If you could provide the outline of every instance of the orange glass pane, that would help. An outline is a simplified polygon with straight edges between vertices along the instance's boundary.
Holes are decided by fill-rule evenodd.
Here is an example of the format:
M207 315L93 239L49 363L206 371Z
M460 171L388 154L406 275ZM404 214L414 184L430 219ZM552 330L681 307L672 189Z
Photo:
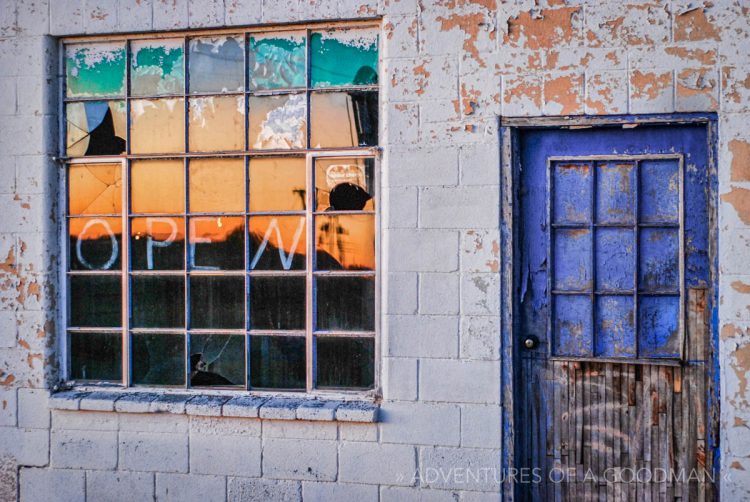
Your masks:
M69 194L69 215L88 214L119 214L122 209L122 182L121 163L114 164L73 164L69 166L68 176Z
M316 178L316 211L347 210L361 210L370 211L374 210L374 158L320 158L315 160Z
M258 216L249 218L250 270L300 270L305 268L306 243L305 216Z
M306 184L306 163L304 158L283 157L275 158L257 157L250 160L249 167L249 199L250 211L282 211L305 210Z
M316 231L315 235L317 270L375 270L375 244L374 215L341 215L339 216L316 216Z
M184 163L179 160L150 160L148 161L134 161L131 166L131 208L133 213L162 213L171 214L185 212L185 192Z
M191 160L189 165L190 207L191 212L244 212L245 207L244 174L244 159L197 159Z
M146 153L168 153L183 152L185 144L185 114L183 97L174 99L136 100L131 101L131 153L137 154Z
M227 96L225 97L203 97L190 99L189 120L190 120L189 145L190 150L198 152L244 150L244 127L245 121L244 96Z
M378 91L350 91L333 93L312 93L311 98L311 135L310 142L311 148L373 146L378 144Z

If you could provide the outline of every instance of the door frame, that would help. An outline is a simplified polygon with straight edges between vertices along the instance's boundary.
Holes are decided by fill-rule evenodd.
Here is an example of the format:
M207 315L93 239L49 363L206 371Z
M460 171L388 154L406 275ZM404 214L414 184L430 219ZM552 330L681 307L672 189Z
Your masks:
M589 129L597 127L618 127L629 129L644 125L669 125L704 124L707 129L709 182L709 259L711 274L711 306L710 317L711 337L710 341L711 363L708 368L710 385L708 392L708 447L714 449L712 471L718 475L720 462L719 425L720 392L718 349L718 199L717 146L718 130L716 113L678 113L674 114L532 117L499 117L498 124L500 155L500 196L501 200L500 235L502 259L500 304L501 310L501 334L502 474L501 492L503 501L510 502L514 500L517 489L515 478L521 476L517 471L515 421L517 411L514 398L516 389L522 387L515 382L519 375L519 348L513 341L519 330L519 302L515 300L520 292L520 254L518 233L520 222L520 201L517 189L521 168L519 150L521 132L531 129ZM718 496L720 483L715 482L715 492Z

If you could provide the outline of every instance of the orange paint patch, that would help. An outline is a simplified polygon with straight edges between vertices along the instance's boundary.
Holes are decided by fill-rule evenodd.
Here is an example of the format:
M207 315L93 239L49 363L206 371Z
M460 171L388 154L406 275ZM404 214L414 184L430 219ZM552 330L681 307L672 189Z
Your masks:
M576 37L576 31L574 24L575 17L580 13L580 7L565 7L554 9L544 9L539 14L539 18L535 18L531 12L522 12L517 17L508 19L508 31L504 38L504 44L522 44L525 48L534 49L552 48L558 45L569 43Z
M650 100L656 99L663 91L671 86L672 82L672 72L666 72L658 74L651 72L646 73L636 70L631 75L630 81L633 92L633 97L638 98L646 98Z
M732 154L731 170L730 171L731 181L750 181L750 143L743 140L734 139L729 142L729 149Z
M720 334L720 338L723 342L732 338L736 335L739 334L737 328L731 324L727 324L721 327Z
M568 75L545 81L544 88L544 98L546 103L555 103L562 106L558 113L564 115L580 113L581 109L583 86L583 75Z
M741 470L744 471L745 469L739 461L734 461L730 464L730 468L737 470Z
M479 51L476 45L480 30L482 26L487 24L487 16L483 13L474 13L470 14L453 14L447 17L440 16L435 19L441 23L440 30L446 32L458 27L465 35L463 46L464 51L470 54L475 61L482 67L486 67L486 64L479 54ZM494 31L489 35L493 40L495 35Z
M532 101L535 106L541 107L542 97L542 86L534 82L530 82L522 77L506 81L505 93L504 98L505 103L511 103L515 99L519 99L526 98Z
M691 59L703 65L712 65L716 64L717 58L717 54L716 50L688 49L684 47L668 47L664 49L667 54L675 56L683 60L686 59Z
M746 225L750 225L750 189L746 189L737 187L733 187L731 191L728 193L721 195L721 200L732 205L741 221Z
M741 399L745 400L748 392L748 373L750 373L750 345L745 345L735 350L734 354L734 362L731 362L730 365L734 371L739 383L737 395Z
M698 41L711 39L717 41L721 40L720 34L716 27L707 19L703 8L698 8L675 17L674 36L676 41Z
M731 287L736 291L743 294L750 294L750 284L746 284L739 280L738 280L731 282Z

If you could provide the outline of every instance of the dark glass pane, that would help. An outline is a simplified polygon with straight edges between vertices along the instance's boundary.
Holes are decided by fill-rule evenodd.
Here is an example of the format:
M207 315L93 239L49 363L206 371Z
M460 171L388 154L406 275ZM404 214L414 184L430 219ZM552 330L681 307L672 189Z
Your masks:
M131 166L131 177L130 181L131 189L131 208L133 213L166 213L171 214L185 212L185 172L184 163L179 160L153 160L151 161L134 161Z
M317 337L317 387L365 388L371 388L374 383L374 338Z
M592 207L592 168L590 164L563 162L556 162L554 165L552 182L554 195L552 205L553 221L557 223L586 223L591 221Z
M72 215L87 214L120 214L122 209L122 171L120 162L111 164L75 164L69 165L68 176L68 214Z
M66 97L88 97L122 95L125 91L125 64L126 54L124 42L98 42L94 44L86 44L68 45L65 50L66 66Z
M185 326L185 303L184 280L183 276L131 276L131 326L135 328L168 328Z
M680 296L640 296L638 310L639 344L640 356L656 358L678 358L680 354L681 333L679 320L680 316Z
M250 380L252 388L281 389L304 389L306 385L306 345L304 337L269 336L250 336Z
M375 270L375 242L374 215L342 215L340 216L316 216L316 265L318 270Z
M69 325L73 327L122 327L122 292L121 277L117 275L88 275L86 276L70 276L70 292L71 296Z
M132 351L131 363L132 367L132 380L135 385L157 385L182 386L185 382L185 339L183 334L151 334L135 333L131 335Z
M245 212L245 172L243 159L229 158L223 159L192 159L189 164L189 178L190 212Z
M244 150L245 135L244 131L245 119L244 96L213 96L209 97L191 98L189 102L189 151L202 152Z
M639 247L639 289L645 291L660 291L677 292L679 288L680 271L679 266L679 235L677 229L644 228L640 230Z
M275 329L292 330L305 328L305 289L306 281L305 277L295 276L280 276L270 277L250 276L250 320L252 329Z
M378 113L379 107L377 91L351 91L331 93L312 93L311 98L311 148L341 147L374 146L378 144Z
M596 313L597 319L596 330L596 351L595 356L604 357L636 357L635 324L635 314L633 296L607 296L603 295L596 298Z
M305 227L306 221L304 216L253 216L249 218L250 258L250 270L304 270L306 265L306 236Z
M251 90L304 87L306 79L305 64L306 57L305 42L306 37L304 32L275 32L266 34L251 34L248 39L248 60L249 82Z
M239 35L233 36L216 36L191 39L189 45L189 68L189 83L190 93L240 91L244 89L244 60L243 37Z
M590 297L581 295L554 295L554 301L553 336L554 336L553 355L562 356L579 356L583 357L593 355L593 335L592 306Z
M553 232L554 274L553 289L567 291L586 291L592 289L592 273L591 254L592 244L591 233L589 229L558 229Z
M101 155L118 155L126 152L126 107L124 101L88 101L90 102L70 103L66 104L66 147L68 157L74 157Z
M640 218L642 222L658 223L663 222L677 223L679 219L680 168L679 163L676 159L667 159L663 160L643 160L640 165L640 198L639 202Z
M69 333L70 353L70 377L75 380L117 381L122 379L122 335L118 333L74 333Z
M243 270L245 261L244 237L245 233L244 228L245 222L244 217L231 217L218 216L214 217L195 217L190 219L190 231L189 262L192 270Z
M316 191L315 195L317 211L349 210L361 210L370 211L374 210L375 181L374 174L374 158L320 158L315 160Z
M233 277L227 276L191 276L190 283L191 328L195 329L210 328L244 328L245 280L244 276Z
M256 157L250 159L249 168L249 201L250 211L297 211L304 210L306 206L306 163L304 158L282 157Z
M132 218L131 223L131 235L130 244L131 264L132 270L184 270L185 223L184 218L159 217L147 217L145 218Z
M185 148L185 114L183 98L172 98L170 99L135 99L130 102L131 130L130 128L131 153L135 154L154 153L168 153L183 152Z
M72 218L68 220L69 240L69 257L71 270L118 270L121 266L122 232L122 220L118 218Z
M322 331L375 331L375 282L373 277L318 277L316 281L317 319L316 329Z
M131 93L135 96L146 96L172 94L184 94L184 51L182 39L160 40L139 40L131 42Z
M191 335L190 356L191 371L190 378L190 384L195 387L212 386L245 386L245 335L220 335L214 334L202 335Z
M306 147L307 109L305 94L290 94L274 96L254 96L249 99L249 120L248 143L250 149L262 150L271 149L298 149Z
M601 223L610 223L631 224L635 223L635 197L636 193L635 182L635 167L633 163L613 162L597 163L596 184L596 222Z
M356 30L339 30L312 33L311 38L311 70L312 86L317 87L326 87L356 85L373 85L378 83L378 31L374 29Z

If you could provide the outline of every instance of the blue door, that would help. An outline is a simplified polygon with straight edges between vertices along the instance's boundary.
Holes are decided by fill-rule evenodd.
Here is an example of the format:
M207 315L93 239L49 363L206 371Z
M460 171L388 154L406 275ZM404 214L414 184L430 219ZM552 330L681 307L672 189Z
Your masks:
M524 129L518 133L520 225L516 287L519 325L516 382L516 466L529 469L530 478L517 484L521 500L699 500L713 497L712 468L715 456L710 401L712 393L712 343L710 313L714 308L712 261L716 244L712 244L711 173L708 124L650 125L580 129Z

